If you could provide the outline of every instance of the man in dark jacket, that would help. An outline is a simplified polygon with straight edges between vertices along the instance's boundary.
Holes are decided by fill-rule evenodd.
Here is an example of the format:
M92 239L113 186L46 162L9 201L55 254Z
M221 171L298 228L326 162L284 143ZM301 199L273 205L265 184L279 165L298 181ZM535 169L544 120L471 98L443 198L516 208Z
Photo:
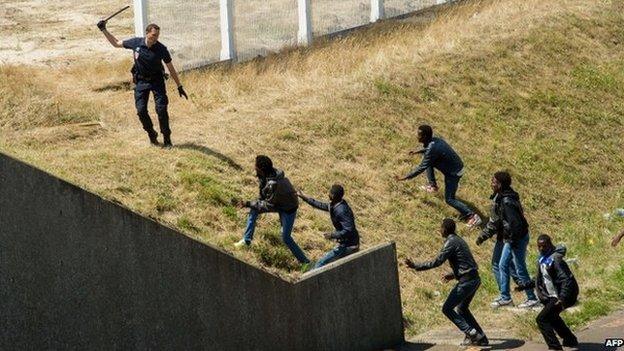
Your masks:
M283 171L274 168L272 161L269 157L260 154L256 159L255 167L257 176L259 180L259 198L256 200L238 203L238 208L248 207L250 210L246 227L243 239L235 244L236 247L242 247L251 245L258 216L262 213L275 212L279 214L282 230L282 240L301 264L303 265L302 270L307 270L310 262L301 249L293 239L291 235L298 208L298 200L295 189L290 182L285 176Z
M411 151L410 155L417 153L424 153L423 159L420 164L407 175L403 177L397 176L396 179L402 181L413 178L426 171L429 182L429 184L425 189L430 192L434 192L438 190L433 168L435 168L442 172L445 178L445 202L460 212L460 219L465 220L469 226L477 226L481 224L481 220L478 214L477 214L465 204L456 198L456 193L458 189L460 179L464 173L464 166L462 160L446 141L438 137L433 137L433 132L431 127L427 125L421 125L418 129L418 139L423 145L424 149L419 151Z
M469 306L481 283L478 271L478 267L468 246L464 240L455 233L456 225L452 219L446 218L442 223L440 233L446 240L444 246L439 254L433 261L417 264L408 259L404 260L407 266L417 271L422 271L438 267L448 260L453 272L444 276L445 282L456 278L459 282L452 290L442 308L443 312L467 337L461 345L473 345L486 346L489 342L480 326L470 311Z
M298 193L299 197L314 208L324 211L329 212L331 220L335 228L334 232L325 233L324 237L329 240L335 240L339 243L335 248L318 261L314 268L319 268L327 264L356 252L359 250L359 235L355 223L354 215L348 203L344 198L344 190L341 185L335 184L330 188L329 195L330 202L327 203L316 200L307 196L300 191Z
M492 268L500 293L499 297L490 305L494 308L513 304L510 291L510 276L520 285L526 284L530 279L526 264L526 255L529 239L528 222L526 221L518 193L511 188L512 179L508 172L501 171L494 174L491 180L491 187L493 191L491 213L489 221L476 241L477 246L481 244L492 236L496 235L496 242L492 257ZM530 308L536 306L538 302L532 290L526 290L527 300L519 305L520 308Z
M523 286L518 286L516 290L535 289L540 300L544 307L535 320L550 350L563 350L562 345L567 347L578 347L578 340L559 315L563 310L574 305L577 301L579 289L576 279L564 259L566 252L565 246L555 247L549 235L540 235L538 239L537 244L540 255L538 262L536 279ZM564 340L561 344L557 338L557 334Z

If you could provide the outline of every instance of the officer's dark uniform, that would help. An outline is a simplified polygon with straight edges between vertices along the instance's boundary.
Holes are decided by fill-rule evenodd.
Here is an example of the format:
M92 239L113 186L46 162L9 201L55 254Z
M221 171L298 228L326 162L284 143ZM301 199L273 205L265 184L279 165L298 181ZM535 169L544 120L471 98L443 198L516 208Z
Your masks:
M167 111L168 99L166 92L163 62L168 63L172 61L171 55L165 45L158 42L148 48L143 37L136 37L123 41L124 48L133 50L134 58L133 74L135 81L135 102L137 113L145 131L149 134L151 139L156 137L157 133L154 129L149 115L147 106L149 98L150 91L153 92L161 133L163 134L165 141L170 140L169 116Z

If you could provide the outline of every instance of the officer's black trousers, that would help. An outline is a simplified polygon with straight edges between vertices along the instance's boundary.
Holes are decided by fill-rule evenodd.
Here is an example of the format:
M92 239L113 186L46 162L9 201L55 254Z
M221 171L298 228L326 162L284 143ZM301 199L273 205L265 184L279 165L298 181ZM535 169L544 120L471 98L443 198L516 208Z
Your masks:
M549 301L545 305L542 311L538 315L536 319L539 328L550 350L562 350L562 346L557 338L557 334L562 338L565 344L576 343L577 339L560 316L560 313L565 309L560 303L558 304L556 298L549 298Z
M139 118L145 131L151 134L155 132L151 119L148 112L148 104L150 91L153 93L155 104L155 109L158 116L158 119L161 132L164 136L170 136L171 132L169 125L169 117L167 109L168 103L168 99L164 80L162 81L149 82L139 80L136 85L134 90L135 100L135 104Z

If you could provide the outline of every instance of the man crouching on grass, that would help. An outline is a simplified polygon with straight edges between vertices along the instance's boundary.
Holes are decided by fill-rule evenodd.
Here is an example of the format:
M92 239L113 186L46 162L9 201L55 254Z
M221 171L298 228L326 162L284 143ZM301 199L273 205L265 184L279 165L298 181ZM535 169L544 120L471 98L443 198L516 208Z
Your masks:
M456 225L451 218L444 218L440 230L441 236L447 240L438 256L432 261L424 263L414 263L409 258L404 261L407 266L417 271L428 270L439 266L448 260L453 272L443 276L444 281L449 281L457 278L457 283L450 293L442 308L443 313L466 335L462 345L488 346L489 342L484 332L470 311L469 306L481 283L478 271L478 267L468 246L464 240L455 233Z

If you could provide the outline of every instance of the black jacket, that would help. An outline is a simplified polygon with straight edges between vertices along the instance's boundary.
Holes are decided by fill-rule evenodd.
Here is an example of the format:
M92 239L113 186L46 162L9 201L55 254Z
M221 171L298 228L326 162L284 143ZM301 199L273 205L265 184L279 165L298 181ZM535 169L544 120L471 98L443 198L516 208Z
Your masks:
M246 206L261 212L279 212L281 211L291 213L297 210L298 206L298 198L296 194L296 191L287 177L286 179L284 172L275 168L271 176L264 178L259 178L259 199L247 202Z
M432 261L424 263L416 264L415 270L420 271L431 269L440 266L447 260L448 260L453 272L455 278L461 281L478 277L478 267L468 246L462 238L455 234L451 234L447 238L443 248L437 257Z
M569 267L563 258L567 252L565 246L558 246L549 257L540 258L538 262L537 273L535 280L535 289L538 297L543 303L547 303L549 295L544 282L544 278L540 268L543 264L552 280L559 299L566 308L574 305L577 301L579 291L579 287L575 278Z
M498 240L504 240L513 243L525 237L528 233L528 226L520 200L518 193L511 188L500 193L496 193L491 196L492 204L489 220L482 232L480 237L484 240L496 235Z
M461 176L461 172L464 167L463 163L460 157L448 143L441 138L433 137L431 142L425 147L423 158L420 164L409 173L406 177L408 179L413 178L417 176L428 168L433 167L439 170L446 176Z
M331 237L337 240L341 245L350 246L359 246L359 235L355 223L354 215L348 203L344 199L333 206L329 203L322 202L315 199L301 196L303 200L314 208L325 211L330 213L330 217L335 228L335 232L332 233Z

